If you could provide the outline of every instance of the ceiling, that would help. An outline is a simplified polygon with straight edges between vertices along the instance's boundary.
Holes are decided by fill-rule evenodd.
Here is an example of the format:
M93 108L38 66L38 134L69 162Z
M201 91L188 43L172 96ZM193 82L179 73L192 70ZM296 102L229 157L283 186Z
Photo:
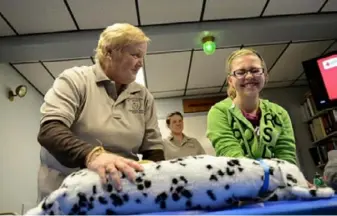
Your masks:
M116 22L127 22L141 27L150 37L151 41L143 70L139 74L137 81L144 83L156 98L161 98L213 94L218 94L226 91L225 80L226 76L224 63L227 56L234 50L246 47L254 48L265 58L270 74L267 88L276 88L307 85L300 62L337 49L337 28L333 20L322 16L335 16L337 11L337 0L217 0L79 0L55 0L51 1L39 0L22 1L18 0L1 0L0 5L0 61L7 65L8 73L17 72L22 76L43 96L50 87L54 80L64 69L74 66L93 64L93 51L101 29ZM217 51L212 55L206 56L200 48L200 44L191 40L199 37L195 33L209 30L219 38ZM316 30L320 26L325 28L321 31ZM185 39L192 42L182 43ZM170 36L172 40L165 40Z

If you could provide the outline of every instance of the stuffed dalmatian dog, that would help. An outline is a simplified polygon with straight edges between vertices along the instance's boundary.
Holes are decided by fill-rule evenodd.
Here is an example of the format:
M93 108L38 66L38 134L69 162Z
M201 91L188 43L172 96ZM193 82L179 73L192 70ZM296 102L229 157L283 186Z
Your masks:
M100 215L107 214L133 214L166 211L191 210L216 210L235 205L238 201L255 199L260 197L265 200L282 200L299 199L328 198L334 196L334 191L330 188L309 189L305 178L298 167L285 161L277 159L258 161L246 158L218 157L207 155L191 156L166 161L145 163L143 172L138 172L136 180L132 184L122 173L122 191L116 191L109 182L105 185L101 185L99 176L94 172L86 169L75 172L66 178L60 188L53 192L35 208L28 211L25 215L50 215L55 214L59 215L80 214ZM261 194L261 188L265 187L265 193ZM264 168L263 164L267 167L268 173Z

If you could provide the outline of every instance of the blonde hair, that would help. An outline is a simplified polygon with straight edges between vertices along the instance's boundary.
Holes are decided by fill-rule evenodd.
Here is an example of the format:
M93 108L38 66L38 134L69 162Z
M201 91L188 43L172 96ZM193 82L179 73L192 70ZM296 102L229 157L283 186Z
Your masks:
M96 62L98 61L102 61L112 49L119 51L125 47L131 44L143 43L144 42L149 42L150 40L141 29L130 24L126 23L117 23L107 27L100 35L97 47L95 50L95 58Z
M233 60L237 58L238 57L249 55L254 55L258 57L261 61L262 66L266 72L267 68L267 67L264 60L257 51L248 48L244 48L232 52L227 59L226 64L226 69L229 77L231 74L231 68ZM236 91L234 87L229 84L228 83L227 94L229 98L234 99L236 96Z

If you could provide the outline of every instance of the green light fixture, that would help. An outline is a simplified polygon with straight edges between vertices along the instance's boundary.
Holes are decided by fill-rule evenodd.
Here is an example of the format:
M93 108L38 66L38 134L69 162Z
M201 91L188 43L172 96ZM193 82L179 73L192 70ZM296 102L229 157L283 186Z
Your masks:
M216 48L215 37L210 35L208 36L206 36L202 38L203 48L204 53L207 55L211 55L215 52Z

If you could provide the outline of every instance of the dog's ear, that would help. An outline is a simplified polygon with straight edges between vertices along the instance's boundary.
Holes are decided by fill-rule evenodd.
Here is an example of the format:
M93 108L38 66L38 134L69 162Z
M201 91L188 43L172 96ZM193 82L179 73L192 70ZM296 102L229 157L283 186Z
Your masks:
M291 189L291 193L296 197L302 199L315 199L330 198L334 196L335 192L332 188L328 187L316 188L308 188L297 186L292 186Z

